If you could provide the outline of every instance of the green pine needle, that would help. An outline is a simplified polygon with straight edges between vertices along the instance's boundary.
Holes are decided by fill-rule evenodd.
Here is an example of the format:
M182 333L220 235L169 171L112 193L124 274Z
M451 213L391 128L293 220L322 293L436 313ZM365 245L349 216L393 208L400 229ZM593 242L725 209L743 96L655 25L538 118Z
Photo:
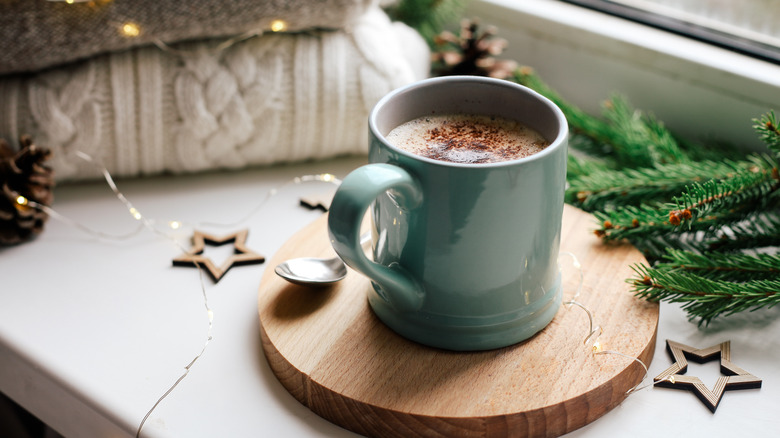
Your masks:
M673 249L668 249L663 261L653 267L658 270L668 270L672 272L686 272L695 274L712 280L745 281L764 279L780 278L780 255L766 254L737 254L715 253L701 254Z
M461 16L466 4L466 0L401 0L385 7L385 11L392 20L402 22L415 29L428 43L430 47L435 47L434 38L443 31L445 27L455 21Z
M706 251L731 252L750 249L765 248L780 248L780 210L774 210L752 215L741 223L730 226L728 229L721 232L718 238L708 241L703 242Z
M681 150L673 136L662 124L651 116L632 108L624 97L616 95L605 103L604 116L621 135L614 138L612 144L620 162L635 166L647 166L653 164L660 164L684 162L688 160Z
M579 177L585 177L591 174L610 171L609 165L603 160L585 156L580 156L570 153L567 158L567 176L571 184L572 179Z
M525 67L521 67L516 70L512 80L528 87L543 95L555 103L562 111L566 117L570 128L574 132L589 137L597 144L608 144L611 139L615 138L615 130L609 126L606 122L588 114L566 101L542 80L531 68Z
M633 266L635 278L627 280L633 287L636 296L652 301L664 301L682 304L682 308L693 318L700 318L699 324L708 324L713 318L756 309L775 306L780 300L780 280L753 280L741 283L710 279L687 272L671 271L663 269L653 269L643 265Z
M690 228L696 221L702 218L725 211L732 213L737 212L746 212L765 208L769 202L778 200L771 195L780 189L780 180L776 179L777 168L772 160L767 157L763 160L754 160L755 165L746 170L741 170L735 173L732 177L718 181L712 180L703 183L693 182L678 196L674 198L677 208L670 213L670 220L675 224Z
M726 224L735 223L745 218L745 212L723 210L699 217L692 221L688 221L685 228L681 227L678 210L675 210L675 204L642 204L638 206L626 205L617 209L592 212L601 225L594 233L605 240L613 240L628 239L638 247L641 240L668 233L678 233L682 231L700 231L710 236ZM674 215L676 219L669 219Z
M776 117L774 111L770 111L759 119L754 119L754 128L759 135L759 137L774 153L777 159L780 160L780 128Z
M666 201L683 190L692 182L701 182L706 178L726 178L738 172L754 167L754 163L749 161L737 162L729 160L717 161L690 162L658 165L652 168L628 168L617 170L612 170L603 166L599 168L594 167L586 173L579 169L570 172L569 185L566 191L566 201L587 211L602 210L628 204L636 205L641 201Z

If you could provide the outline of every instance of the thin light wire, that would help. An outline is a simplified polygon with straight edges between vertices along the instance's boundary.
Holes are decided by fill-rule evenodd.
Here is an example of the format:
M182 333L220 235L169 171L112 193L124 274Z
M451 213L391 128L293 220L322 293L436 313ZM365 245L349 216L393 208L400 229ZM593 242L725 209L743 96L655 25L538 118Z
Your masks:
M204 354L207 347L213 339L212 333L213 329L213 311L209 308L207 294L205 288L205 284L203 270L197 262L193 262L198 269L199 278L204 304L208 317L208 326L206 339L199 353L185 366L184 371L180 376L157 400L144 416L139 425L135 434L136 438L140 438L140 434L143 427L150 416L156 409L175 389L188 375L191 369L194 365Z
M236 221L224 223L210 222L201 222L200 224L204 226L227 227L235 226L246 221L259 211L267 202L281 190L293 184L300 184L306 182L318 181L331 183L338 186L342 181L330 173L325 173L323 174L298 176L288 181L277 187L270 189L262 200L255 207L251 209L242 217Z
M212 55L217 55L233 46L234 45L246 40L263 35L264 31L260 29L254 29L235 36L224 41L210 51ZM180 57L192 56L195 52L186 50L176 49L172 47L158 38L154 38L152 41L154 45L163 51Z
M580 295L584 282L584 272L578 258L574 253L570 252L560 252L560 255L566 255L572 258L572 264L577 270L579 274L579 282L576 290L570 301L569 306L569 310L574 303L572 302L576 300Z
M77 150L76 155L80 158L96 166L101 172L106 182L118 200L123 203L132 217L140 222L139 227L133 232L122 235L114 235L95 230L59 213L50 207L21 197L25 203L17 202L23 205L43 211L51 217L88 234L102 238L115 239L125 239L135 235L145 228L162 237L173 242L176 247L186 253L187 249L174 237L161 231L154 226L154 221L147 218L134 206L118 188L107 168L101 163L85 153ZM213 337L213 329L214 313L209 304L202 266L196 261L192 261L198 270L200 287L204 306L208 319L208 326L206 339L199 353L184 367L184 371L177 379L156 401L146 413L139 424L135 436L139 438L143 427L151 415L156 409L175 389L188 375L191 369L204 354ZM315 181L327 182L338 185L341 181L332 174L325 173L316 175L307 175L296 177L278 187L270 189L262 200L243 217L239 220L231 223L217 223L205 222L201 225L224 226L232 226L246 221L259 211L280 189L292 184ZM171 221L176 223L181 225L181 221Z
M570 310L572 306L576 306L582 309L588 317L589 325L588 333L583 340L583 345L591 345L592 354L611 354L621 356L632 360L639 363L645 371L642 379L625 393L627 396L653 385L654 383L647 384L640 387L642 383L647 377L649 373L647 365L640 359L617 351L609 350L602 350L598 338L604 331L600 325L594 325L594 320L593 315L589 308L575 299L579 297L584 281L584 272L580 263L576 255L570 252L563 252L560 254L566 254L572 258L572 265L579 271L579 283L575 293L572 299L561 303L568 306L566 310Z
M118 240L123 240L128 239L140 233L145 228L144 224L139 224L136 229L128 233L119 235L111 234L96 230L86 226L70 218L59 213L50 207L28 199L27 203L30 207L38 209L46 213L51 217L86 233L103 239Z

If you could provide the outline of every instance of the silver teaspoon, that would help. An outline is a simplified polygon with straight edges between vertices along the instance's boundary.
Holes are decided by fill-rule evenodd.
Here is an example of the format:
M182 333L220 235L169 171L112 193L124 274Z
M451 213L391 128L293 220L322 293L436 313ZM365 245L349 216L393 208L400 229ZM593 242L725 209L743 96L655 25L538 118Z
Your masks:
M279 264L275 268L275 273L281 277L292 283L301 285L317 287L323 287L339 281L345 278L347 273L347 267L340 258L336 257L329 259L307 257L288 260ZM370 233L363 233L360 242L363 247L371 238Z
M347 273L347 268L340 258L336 257L331 259L311 258L299 258L288 260L276 266L275 273L286 280L296 284L319 287L326 286L344 279Z

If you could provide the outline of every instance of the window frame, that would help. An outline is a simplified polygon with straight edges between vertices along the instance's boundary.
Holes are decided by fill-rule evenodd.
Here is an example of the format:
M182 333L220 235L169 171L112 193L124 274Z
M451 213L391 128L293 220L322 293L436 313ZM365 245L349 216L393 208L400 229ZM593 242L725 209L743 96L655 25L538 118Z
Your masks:
M605 0L561 0L561 1L626 19L707 43L776 64L780 64L780 47L775 47L698 24L686 22L682 20L635 7L615 1Z

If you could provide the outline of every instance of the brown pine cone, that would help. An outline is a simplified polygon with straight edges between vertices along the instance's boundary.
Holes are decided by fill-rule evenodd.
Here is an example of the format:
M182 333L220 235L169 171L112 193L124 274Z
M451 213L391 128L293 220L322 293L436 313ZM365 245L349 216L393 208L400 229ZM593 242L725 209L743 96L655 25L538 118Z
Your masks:
M52 204L54 181L52 169L43 163L52 155L49 149L36 146L29 136L21 136L19 151L15 151L6 140L0 138L0 245L8 245L17 244L30 239L41 232L48 215L43 211L28 205L29 201L48 206Z
M480 34L479 29L479 24L477 20L471 20L463 19L459 35L446 31L438 35L435 40L438 50L432 55L434 66L434 74L438 76L455 75L468 75L487 76L501 79L505 79L511 76L517 67L517 63L510 60L500 60L496 58L506 47L506 40L495 37L497 30L493 27L489 27Z

